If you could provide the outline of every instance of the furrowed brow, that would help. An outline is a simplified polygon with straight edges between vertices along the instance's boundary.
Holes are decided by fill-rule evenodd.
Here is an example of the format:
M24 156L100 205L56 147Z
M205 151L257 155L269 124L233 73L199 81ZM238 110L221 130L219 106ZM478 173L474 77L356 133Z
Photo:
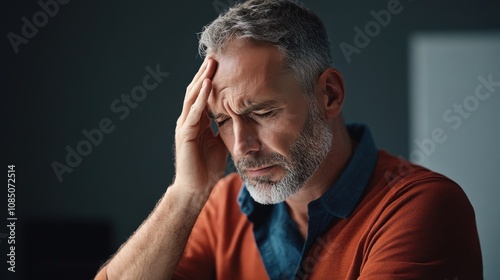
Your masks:
M273 100L269 100L271 101L264 101L266 102L252 104L246 108L242 110L242 112L238 113L241 115L248 114L248 113L261 110L272 109L277 107L277 102ZM227 114L221 113L215 113L209 109L208 114L210 118L215 120L225 116L227 116Z
M277 102L274 100L269 100L271 101L267 101L260 103L253 104L246 108L240 113L243 114L247 114L250 112L257 111L261 110L272 109L277 107Z
M213 113L210 109L208 112L208 114L211 119L215 119L219 118L222 114L217 114Z

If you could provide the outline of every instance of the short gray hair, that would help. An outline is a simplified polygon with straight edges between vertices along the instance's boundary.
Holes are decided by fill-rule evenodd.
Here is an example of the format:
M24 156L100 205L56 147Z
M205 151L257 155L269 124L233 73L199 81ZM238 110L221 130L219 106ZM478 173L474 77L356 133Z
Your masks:
M294 73L300 86L308 93L312 93L317 78L323 71L332 66L330 47L325 28L322 22L312 11L289 0L252 0L237 4L221 15L211 23L204 27L199 39L199 47L200 55L204 56L208 53L215 53L222 52L229 42L234 39L249 38L258 42L266 43L275 46L284 56L285 66Z

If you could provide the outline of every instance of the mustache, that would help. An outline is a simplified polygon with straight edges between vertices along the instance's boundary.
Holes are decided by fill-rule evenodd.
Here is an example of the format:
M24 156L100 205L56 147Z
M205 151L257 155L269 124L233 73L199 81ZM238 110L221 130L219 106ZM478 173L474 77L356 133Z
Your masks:
M235 162L235 165L238 171L243 171L247 169L260 167L265 166L277 165L282 166L288 166L289 164L286 158L279 154L274 153L269 155L263 156L250 156L242 158Z

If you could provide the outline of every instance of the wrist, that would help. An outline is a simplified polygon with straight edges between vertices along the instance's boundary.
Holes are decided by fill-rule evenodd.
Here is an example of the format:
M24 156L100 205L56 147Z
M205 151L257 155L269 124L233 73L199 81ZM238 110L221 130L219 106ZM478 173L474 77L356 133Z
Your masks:
M195 212L199 212L203 207L206 203L210 195L212 188L205 188L193 189L185 186L175 182L170 186L169 186L167 190L167 194L173 196L178 203L182 205L187 209Z

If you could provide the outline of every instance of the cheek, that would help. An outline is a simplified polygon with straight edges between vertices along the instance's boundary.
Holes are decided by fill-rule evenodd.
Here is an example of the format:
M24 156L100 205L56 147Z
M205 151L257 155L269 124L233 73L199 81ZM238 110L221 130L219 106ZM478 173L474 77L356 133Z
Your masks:
M296 136L294 132L289 125L283 125L279 126L275 126L266 128L261 131L260 136L261 142L265 153L277 153L283 156L288 157L290 156L290 148L296 138Z
M266 155L277 153L288 158L290 155L290 149L300 133L299 125L303 123L299 120L293 119L286 119L265 124L256 124L252 129L252 141L256 141L259 148L259 153ZM233 148L235 144L235 137L231 122L228 123L219 128L218 132L224 144L233 157Z
M234 142L234 136L231 130L223 127L222 130L220 127L218 130L218 134L226 147L232 155L232 149Z

